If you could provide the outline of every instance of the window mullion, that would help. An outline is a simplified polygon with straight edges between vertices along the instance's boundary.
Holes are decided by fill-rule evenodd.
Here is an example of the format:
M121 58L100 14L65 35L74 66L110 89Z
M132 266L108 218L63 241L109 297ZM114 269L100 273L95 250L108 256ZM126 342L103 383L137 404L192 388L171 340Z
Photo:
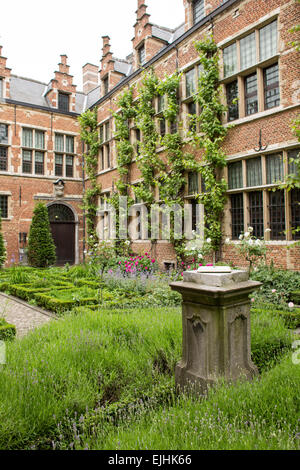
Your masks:
M238 95L239 99L238 103L239 109L239 118L241 118L245 117L245 89L243 77L239 76L238 77Z
M264 78L263 69L262 69L258 67L256 70L257 74L257 78L258 98L258 110L259 112L263 112L264 110Z
M264 226L265 228L269 228L270 226L270 214L268 208L268 195L266 190L264 190L262 191L263 195L263 214ZM268 239L270 235L269 232L264 232L264 236L266 239L266 234ZM271 235L272 237L272 234Z

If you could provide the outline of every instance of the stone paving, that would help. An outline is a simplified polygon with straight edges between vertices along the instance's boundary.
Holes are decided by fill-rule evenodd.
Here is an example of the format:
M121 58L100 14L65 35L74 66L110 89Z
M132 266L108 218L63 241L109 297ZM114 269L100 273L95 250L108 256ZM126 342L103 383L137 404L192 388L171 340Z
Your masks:
M44 312L40 309L36 307L33 307L18 299L14 299L4 294L0 294L0 317L4 318L10 323L16 326L17 333L17 337L22 337L32 330L45 324L56 318L47 312Z

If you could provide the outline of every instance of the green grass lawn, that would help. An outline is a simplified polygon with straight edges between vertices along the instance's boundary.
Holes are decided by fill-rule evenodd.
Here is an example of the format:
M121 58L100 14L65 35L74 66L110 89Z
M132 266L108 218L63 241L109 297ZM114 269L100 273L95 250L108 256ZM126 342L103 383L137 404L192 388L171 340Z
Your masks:
M259 448L296 449L299 442L297 438L300 404L300 367L291 364L291 351L281 360L291 346L291 335L281 319L265 312L252 315L252 340L253 358L261 371L261 378L251 383L221 386L211 393L207 400L176 396L174 384L174 368L181 355L181 308L157 308L93 312L82 307L74 313L52 322L7 346L7 364L0 369L0 449L67 449L71 448L112 449L246 449Z

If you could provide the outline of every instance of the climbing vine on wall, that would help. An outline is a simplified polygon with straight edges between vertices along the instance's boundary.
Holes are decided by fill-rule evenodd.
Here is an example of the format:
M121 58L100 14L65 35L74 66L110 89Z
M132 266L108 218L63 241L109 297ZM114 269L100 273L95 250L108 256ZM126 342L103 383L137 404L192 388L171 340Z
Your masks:
M219 249L222 239L222 234L221 223L226 201L227 184L225 180L222 176L222 172L226 165L226 157L221 148L222 143L227 133L227 129L223 125L221 121L222 115L227 109L222 103L220 98L221 92L219 84L219 58L218 49L212 37L208 36L205 40L197 42L195 46L200 56L200 63L202 66L202 72L199 77L198 88L194 98L199 104L202 113L196 117L196 123L199 123L199 132L196 131L196 126L193 126L192 135L194 145L203 150L203 154L202 163L199 169L205 186L205 192L198 195L199 202L203 204L205 209L205 237L211 239L212 246L215 252Z
M129 125L130 119L135 118L137 113L135 105L133 101L133 89L131 88L124 92L119 100L120 112L113 113L113 117L115 118L115 128L116 126L115 136L117 151L117 165L120 179L117 183L117 188L120 195L128 196L130 166L134 155L134 147L130 142L130 134Z
M211 239L215 252L219 247L222 239L221 222L226 200L227 184L221 173L226 165L226 156L220 148L228 130L221 123L222 113L227 109L220 101L218 50L214 40L210 37L195 44L199 54L203 72L199 79L198 89L194 98L201 110L201 114L195 118L195 125L191 133L193 145L203 150L203 161L196 162L195 155L184 151L182 138L178 129L161 137L156 130L154 100L159 96L164 97L163 118L170 124L177 120L179 112L178 92L181 75L177 73L160 81L152 70L144 74L137 101L133 102L133 90L130 89L124 93L119 101L120 111L115 114L117 147L118 153L117 164L120 178L116 185L118 192L113 195L110 202L117 207L119 195L128 195L132 191L138 199L149 205L155 202L155 188L159 187L159 199L167 205L179 204L183 208L186 171L197 171L201 174L206 190L198 195L198 200L205 206L206 237ZM143 181L137 185L131 185L129 173L134 154L134 148L130 142L129 119L133 119L142 136L136 161ZM179 258L184 257L184 240L174 240L174 230L171 227L171 240ZM157 151L159 144L163 147L162 159Z
M89 188L85 191L83 199L83 206L86 212L87 234L87 242L90 247L94 246L98 239L96 232L96 218L98 206L98 197L101 192L101 188L97 183L98 155L100 144L97 125L97 110L87 110L78 118L81 128L80 135L83 142L85 143L87 151L83 155L85 163L86 174L89 180Z

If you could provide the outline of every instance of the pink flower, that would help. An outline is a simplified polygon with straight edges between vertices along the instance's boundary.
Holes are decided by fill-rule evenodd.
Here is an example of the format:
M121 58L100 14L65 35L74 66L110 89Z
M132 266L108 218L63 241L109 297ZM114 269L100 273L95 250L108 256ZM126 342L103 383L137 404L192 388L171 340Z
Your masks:
M148 253L145 253L145 256L148 256Z
M208 264L205 266L210 267L208 266L213 266L213 264Z
M150 262L155 263L155 259L151 259L153 260Z
M183 272L182 271L181 276L183 276Z
M188 269L190 269L190 266L187 266Z
M200 267L203 265L200 263L199 266Z
M294 303L293 302L289 302L288 307L290 308L294 308Z
M138 262L137 260L135 263L135 264L137 267L139 263Z
M254 298L251 298L251 299L252 304L255 300Z
M119 263L120 266L122 264L120 260Z
M193 259L192 261L194 264L195 260L195 259Z
M272 289L272 293L275 293L276 291L276 289Z
M146 271L148 268L146 265L145 267Z
M181 266L184 266L184 262L180 263L183 265Z

